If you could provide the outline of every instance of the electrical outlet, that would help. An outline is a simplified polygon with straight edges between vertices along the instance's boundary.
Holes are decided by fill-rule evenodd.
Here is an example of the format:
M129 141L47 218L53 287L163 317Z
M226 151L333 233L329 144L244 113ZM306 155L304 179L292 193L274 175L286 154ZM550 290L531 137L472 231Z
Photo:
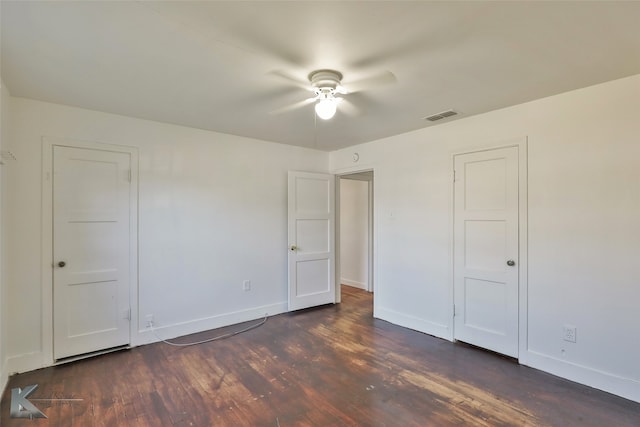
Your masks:
M153 314L149 314L145 316L146 329L147 328L149 328L153 326L154 320Z
M251 281L249 280L244 280L243 283L243 289L246 293L247 292L251 290Z
M563 328L563 339L568 342L576 343L577 329L575 326L571 325L564 325Z

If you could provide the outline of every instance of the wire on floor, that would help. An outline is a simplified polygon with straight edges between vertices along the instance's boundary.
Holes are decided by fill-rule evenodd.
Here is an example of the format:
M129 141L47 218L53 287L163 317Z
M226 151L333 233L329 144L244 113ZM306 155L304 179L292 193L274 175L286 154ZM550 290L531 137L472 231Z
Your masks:
M268 317L268 313L265 313L265 316L259 323L251 325L243 329L238 331L232 332L208 339L200 341L189 343L177 343L171 342L162 338L158 336L152 322L149 323L149 327L154 336L159 340L169 345L179 347L184 347L203 344L231 337L251 330L261 326L266 323Z

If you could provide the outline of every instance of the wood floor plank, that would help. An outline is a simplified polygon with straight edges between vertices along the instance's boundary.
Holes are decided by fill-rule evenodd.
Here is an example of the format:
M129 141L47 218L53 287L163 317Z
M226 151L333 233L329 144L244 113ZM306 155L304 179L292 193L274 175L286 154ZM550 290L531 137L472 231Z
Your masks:
M640 404L636 403L517 364L514 360L459 343L452 343L374 319L372 315L372 294L343 285L343 303L271 317L265 325L228 339L185 348L178 348L159 343L13 376L0 402L0 423L1 427L44 426L96 427L219 426L283 427L300 426L551 426L640 426ZM16 419L9 416L10 388L39 384L31 399L82 399L78 400L33 400L49 418L36 420ZM198 340L241 328L237 325L188 337L182 340Z

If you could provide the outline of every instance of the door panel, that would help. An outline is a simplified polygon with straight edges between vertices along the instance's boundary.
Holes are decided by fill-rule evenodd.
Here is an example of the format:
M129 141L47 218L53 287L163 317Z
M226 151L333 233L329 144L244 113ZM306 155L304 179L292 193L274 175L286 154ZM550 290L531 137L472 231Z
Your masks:
M329 245L331 241L328 231L330 226L328 219L298 219L296 222L296 241L298 248L298 254L301 255L313 253L326 252L330 251Z
M465 309L464 314L465 325L471 328L497 334L504 335L506 332L505 324L507 319L505 319L506 307L506 295L504 283L485 280L481 280L469 278L465 278L464 289L464 295L465 299L464 304Z
M507 166L505 158L470 161L464 164L464 168L461 171L466 178L465 183L464 202L466 211L488 211L505 208L507 194L505 193L506 171Z
M501 271L504 265L506 230L504 221L480 221L470 220L465 222L465 236L464 240L465 258L465 267L468 269L483 269L487 271Z
M463 341L514 357L518 355L518 158L518 146L455 156L454 237L454 261L455 339ZM509 260L516 262L513 266L506 265Z
M54 238L53 308L54 320L54 358L58 359L123 345L129 344L129 260L130 154L80 148L53 146L53 226Z
M300 298L330 291L329 274L330 276L330 262L326 259L317 259L313 260L306 260L298 261L296 267L296 281L297 285L295 291L295 297Z
M289 311L335 302L334 227L334 179L332 175L298 172L289 172L288 205L289 261Z

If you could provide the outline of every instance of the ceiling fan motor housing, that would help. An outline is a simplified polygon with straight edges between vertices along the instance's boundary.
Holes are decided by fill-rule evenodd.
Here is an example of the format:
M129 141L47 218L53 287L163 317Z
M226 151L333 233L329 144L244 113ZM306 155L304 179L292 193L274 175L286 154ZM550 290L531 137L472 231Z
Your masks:
M322 70L318 70L311 72L308 76L312 86L316 89L316 92L327 92L322 89L330 89L330 92L334 92L339 85L343 76L340 72L333 70L324 69Z

